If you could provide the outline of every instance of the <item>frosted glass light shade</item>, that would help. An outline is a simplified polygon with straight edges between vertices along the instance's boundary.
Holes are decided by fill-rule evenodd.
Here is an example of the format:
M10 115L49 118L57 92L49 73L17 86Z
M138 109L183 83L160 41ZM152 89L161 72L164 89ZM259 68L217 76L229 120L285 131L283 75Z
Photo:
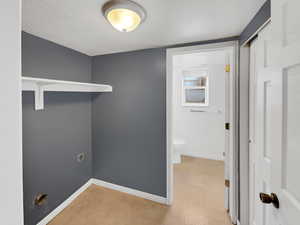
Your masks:
M146 11L138 4L132 1L128 0L111 0L103 5L102 10L104 16L111 25L116 29L121 32L129 32L134 30L145 20L146 16Z
M139 15L135 12L131 10L127 9L112 9L107 15L107 19L111 24L114 28L122 32L129 32L134 30L138 27L141 22L141 19Z

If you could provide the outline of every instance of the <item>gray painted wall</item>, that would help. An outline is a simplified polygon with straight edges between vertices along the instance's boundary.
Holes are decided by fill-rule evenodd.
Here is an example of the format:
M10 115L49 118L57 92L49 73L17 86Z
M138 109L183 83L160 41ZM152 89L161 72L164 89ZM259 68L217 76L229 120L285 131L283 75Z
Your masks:
M254 17L250 22L245 28L241 34L240 37L240 43L241 45L245 43L263 24L271 17L271 1L269 0L267 0Z
M109 182L165 197L166 193L166 80L166 48L180 47L238 40L238 36L226 38L169 46L162 48L150 49L92 57L92 81L98 83L106 83L113 86L113 93L106 94L93 98L92 116L93 156L93 177Z
M166 53L165 49L160 48L93 57L92 70L92 80L101 83L110 83L113 87L113 93L104 94L93 99L92 113L93 157L93 175L94 177L105 181L161 196L166 196L166 88Z
M48 214L89 179L92 173L91 168L92 161L91 142L91 97L89 94L73 93L45 93L45 110L41 111L34 111L34 97L32 92L23 92L23 155L24 197L25 225L34 225ZM70 80L86 82L90 82L91 78L91 58L85 55L31 35L23 32L22 35L22 72L24 76L33 76L45 78ZM42 207L34 207L33 202L34 196L38 193L47 193L49 197L48 203ZM82 152L86 152L87 159L79 164L76 160L76 155Z
M35 36L25 32L22 32L22 72L23 76L27 76L45 78L54 79L75 81L82 82L91 82L91 57L49 41Z
M92 80L99 83L105 83L113 85L114 89L113 93L104 93L100 95L93 95L93 111L90 95L79 93L46 93L45 98L45 111L34 111L33 93L23 91L23 140L25 225L35 224L44 217L87 181L92 176L106 181L162 196L166 196L166 104L165 100L166 58L165 48L152 49L94 57L90 57L27 33L22 32L22 70L23 76L27 76L88 82ZM32 202L34 197L38 193L47 193L49 197L48 204L44 207L38 208L33 206ZM225 41L238 40L237 36L223 39L184 44L169 47L174 47L213 43ZM76 162L76 155L84 151L87 155L86 161L82 163Z
M48 93L45 97L45 111L33 111L33 94L29 92L23 93L23 132L25 225L33 225L45 216L88 180L91 176L105 181L166 197L166 89L166 48L151 49L93 57L89 57L77 52L23 32L22 54L23 66L23 75L56 79L103 83L111 84L114 88L113 93L104 93L100 95L93 95L93 103L91 103L89 94L63 93ZM49 193L49 200L46 207L38 208L33 207L32 201L35 194L40 193ZM172 46L167 47L174 47L214 43L225 41L238 40L237 36L223 39ZM82 163L76 163L76 155L80 152L86 152L87 160Z

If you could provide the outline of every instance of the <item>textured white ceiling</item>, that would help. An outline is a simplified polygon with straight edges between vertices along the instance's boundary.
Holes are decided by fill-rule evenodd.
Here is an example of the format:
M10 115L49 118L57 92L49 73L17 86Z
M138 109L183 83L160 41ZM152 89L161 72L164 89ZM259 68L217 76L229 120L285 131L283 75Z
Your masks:
M103 0L23 0L23 30L27 32L81 52L92 56L141 49L205 40L214 39L232 36L239 35L251 19L263 4L265 0L135 0L147 10L147 20L136 30L129 33L121 33L112 28L107 22L102 15L101 10L102 5L107 1Z

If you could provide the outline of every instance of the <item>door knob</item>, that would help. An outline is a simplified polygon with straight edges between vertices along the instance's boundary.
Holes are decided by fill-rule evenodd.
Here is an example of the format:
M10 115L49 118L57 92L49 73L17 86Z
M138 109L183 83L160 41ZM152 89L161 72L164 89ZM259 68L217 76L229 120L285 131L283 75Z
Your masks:
M270 204L272 203L274 207L278 209L279 207L279 201L277 195L274 193L269 194L261 193L259 194L261 202L265 204Z

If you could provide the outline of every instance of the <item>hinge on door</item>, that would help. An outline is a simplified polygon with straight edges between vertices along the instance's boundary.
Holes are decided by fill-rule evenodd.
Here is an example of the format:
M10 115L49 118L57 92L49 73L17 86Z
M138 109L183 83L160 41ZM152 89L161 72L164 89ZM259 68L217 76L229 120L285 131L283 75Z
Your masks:
M230 129L230 123L225 123L225 129L228 130Z
M225 187L230 187L230 181L229 180L225 180Z
M230 64L227 64L225 68L225 69L226 72L230 72L231 71L231 67Z

